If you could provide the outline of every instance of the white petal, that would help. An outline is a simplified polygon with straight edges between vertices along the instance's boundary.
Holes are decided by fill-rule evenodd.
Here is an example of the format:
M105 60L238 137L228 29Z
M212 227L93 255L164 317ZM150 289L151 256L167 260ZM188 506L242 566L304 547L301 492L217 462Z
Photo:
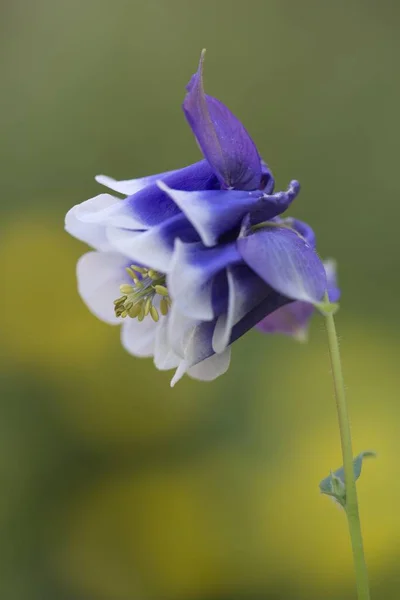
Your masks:
M189 245L184 243L177 239L172 260L170 264L167 281L169 290L173 300L177 302L186 315L194 319L211 320L214 318L212 299L212 293L213 281L212 277L207 279L208 273L196 266L190 263L188 256L190 253Z
M168 336L168 317L161 317L161 322L157 330L155 341L154 358L155 366L160 370L166 370L176 368L179 364L181 359L175 353L169 343Z
M231 355L231 350L229 346L223 353L213 355L194 366L188 369L188 375L193 378L204 381L210 381L215 379L226 372L229 368Z
M176 383L180 380L187 371L187 364L185 360L181 360L175 373L171 380L170 385L172 387L174 387Z
M114 300L121 295L119 288L120 284L127 280L125 269L127 262L127 258L118 253L112 252L89 252L80 258L77 265L78 290L82 298L92 312L100 319L110 324L121 324L121 319L115 316L114 307Z
M191 333L199 322L199 321L186 316L181 313L176 303L172 303L172 306L169 312L168 319L168 340L169 344L177 355L183 359L185 355L185 350L188 344L188 339Z
M128 318L124 320L121 332L121 342L125 349L132 355L140 357L148 357L153 356L154 352L156 335L157 330L160 325L160 322L155 323L149 315L140 322L136 319Z
M147 231L140 232L110 227L107 230L107 238L111 246L125 255L134 262L138 262L158 271L165 273L171 268L171 249L156 232L154 228Z
M68 212L65 219L65 229L69 234L93 247L97 250L110 250L110 245L107 239L104 226L100 224L84 222L81 217L82 211L82 206L93 212L105 210L119 201L109 194L101 194L71 208Z
M129 180L121 180L119 181L105 175L98 175L94 178L97 182L112 190L127 196L132 195L149 185L154 184L157 180L173 173L175 171L169 171L167 172L146 177Z
M74 207L76 218L81 222L106 226L123 227L133 229L144 229L143 223L133 216L133 212L128 201L122 200L108 194L102 194L79 204Z

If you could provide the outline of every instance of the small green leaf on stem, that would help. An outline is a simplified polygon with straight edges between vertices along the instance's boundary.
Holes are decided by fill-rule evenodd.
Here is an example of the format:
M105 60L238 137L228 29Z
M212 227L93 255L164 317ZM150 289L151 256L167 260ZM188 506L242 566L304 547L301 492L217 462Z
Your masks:
M345 476L343 467L341 467L334 472L331 472L329 476L322 480L319 485L321 493L333 497L341 506L346 507L346 491ZM353 463L354 475L356 482L361 473L363 460L370 457L375 457L376 453L372 451L364 451L354 458Z

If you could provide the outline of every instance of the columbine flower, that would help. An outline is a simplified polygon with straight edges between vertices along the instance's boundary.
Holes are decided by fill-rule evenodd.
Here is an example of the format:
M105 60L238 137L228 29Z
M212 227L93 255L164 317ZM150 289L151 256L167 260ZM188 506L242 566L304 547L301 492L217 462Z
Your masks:
M202 77L204 53L197 71L189 83L183 111L206 159L181 169L134 180L120 181L104 176L97 176L97 182L127 197L122 200L108 194L102 194L72 208L66 216L66 231L96 249L80 258L77 269L79 292L93 313L105 321L114 324L122 323L122 343L129 352L137 356L153 356L158 369L177 368L172 385L186 373L201 380L210 380L227 371L230 359L230 344L268 315L292 301L301 301L313 306L323 299L327 286L325 269L314 249L314 236L310 227L298 221L279 217L288 207L299 192L299 183L293 180L285 192L274 193L274 180L268 167L261 159L254 143L241 123L222 103L204 93Z
M294 301L280 308L271 314L267 315L256 327L263 333L276 333L285 334L294 338L302 342L307 340L309 322L315 310L313 305L307 302L299 301ZM327 279L327 292L330 303L337 303L340 297L340 291L337 286L336 277L336 264L334 260L327 260L323 263L325 268Z

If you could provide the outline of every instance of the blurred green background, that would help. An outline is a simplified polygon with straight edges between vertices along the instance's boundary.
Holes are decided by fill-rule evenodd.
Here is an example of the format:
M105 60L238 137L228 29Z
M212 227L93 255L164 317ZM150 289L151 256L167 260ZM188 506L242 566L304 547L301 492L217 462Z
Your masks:
M255 600L343 600L354 598L352 566L344 515L318 492L318 481L342 462L322 318L314 317L308 345L252 332L235 344L230 372L212 384L201 384L186 378L171 391L168 373L157 373L150 360L132 359L120 346L117 330L96 320L77 297L74 263L86 248L63 232L64 213L74 204L103 191L92 179L98 172L125 179L179 167L199 159L199 152L180 108L185 85L196 68L201 48L207 47L206 90L228 104L249 129L282 189L292 177L301 180L303 190L290 213L311 223L317 232L321 257L337 257L343 296L338 320L353 424L355 451L372 448L379 452L379 460L368 462L358 485L373 597L398 600L400 587L399 368L399 254L400 182L398 175L400 82L400 5L389 0L340 1L302 0L202 0L3 0L0 6L0 143L1 201L0 269L2 285L0 320L1 374L0 429L0 597L9 600Z

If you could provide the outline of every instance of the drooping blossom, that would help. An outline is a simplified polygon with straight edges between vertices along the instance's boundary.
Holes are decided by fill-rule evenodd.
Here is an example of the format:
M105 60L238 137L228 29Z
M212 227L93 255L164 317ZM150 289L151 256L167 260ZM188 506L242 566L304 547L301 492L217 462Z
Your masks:
M126 197L122 200L106 192L73 207L66 216L66 231L95 249L79 259L77 270L79 292L91 311L101 319L111 324L122 324L122 345L135 356L153 356L157 369L176 369L172 385L186 373L195 378L210 380L225 372L229 365L232 343L267 316L294 301L300 301L312 307L322 301L327 288L325 269L314 248L314 235L310 227L301 221L280 218L300 191L298 181L291 181L286 191L274 193L274 178L245 128L223 103L203 92L203 53L197 71L190 80L183 106L184 113L204 156L203 160L183 168L138 179L120 181L101 175L96 178L99 183Z

